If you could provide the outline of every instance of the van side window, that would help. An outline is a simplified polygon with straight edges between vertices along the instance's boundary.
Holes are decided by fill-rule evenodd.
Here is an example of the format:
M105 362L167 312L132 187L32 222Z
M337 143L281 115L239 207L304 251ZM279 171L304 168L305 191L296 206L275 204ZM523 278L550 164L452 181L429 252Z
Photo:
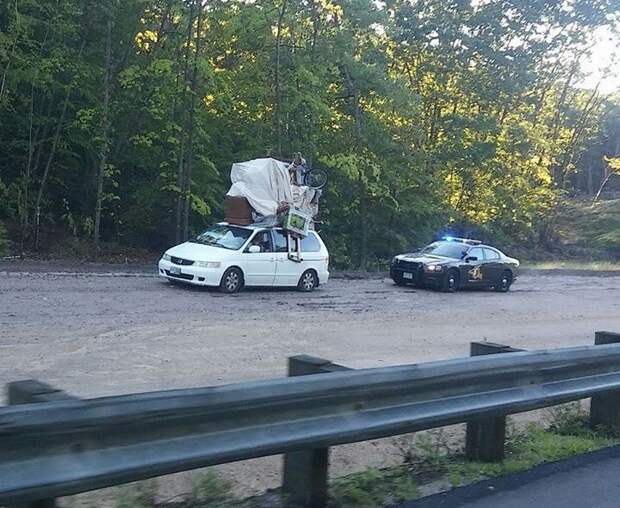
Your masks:
M307 237L303 238L301 241L301 252L320 252L321 246L317 238L314 233L310 232ZM275 252L288 252L288 239L286 234L281 230L273 230L275 242Z
M314 233L310 232L307 237L303 238L301 242L301 252L319 252L321 249L320 243Z
M282 230L273 230L274 237L275 241L275 252L288 252L287 243L287 237Z
M249 252L249 248L254 245L259 246L261 250L260 252L273 252L271 237L269 231L260 231L255 234L250 243L247 247L245 251L246 253Z

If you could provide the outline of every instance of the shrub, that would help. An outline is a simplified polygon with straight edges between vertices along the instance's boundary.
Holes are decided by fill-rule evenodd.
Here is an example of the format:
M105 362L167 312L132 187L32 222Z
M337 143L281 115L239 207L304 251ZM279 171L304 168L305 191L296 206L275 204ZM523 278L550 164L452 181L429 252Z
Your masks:
M0 221L0 256L2 256L7 255L9 248L9 242L7 238L6 229L2 223Z

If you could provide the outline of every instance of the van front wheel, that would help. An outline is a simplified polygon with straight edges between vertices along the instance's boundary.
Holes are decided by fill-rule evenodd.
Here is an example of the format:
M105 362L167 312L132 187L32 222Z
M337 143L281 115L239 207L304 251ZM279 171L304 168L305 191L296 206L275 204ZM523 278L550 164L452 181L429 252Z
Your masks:
M221 292L230 294L239 292L243 286L243 275L240 269L235 267L231 267L226 270L223 275L220 283L219 288Z

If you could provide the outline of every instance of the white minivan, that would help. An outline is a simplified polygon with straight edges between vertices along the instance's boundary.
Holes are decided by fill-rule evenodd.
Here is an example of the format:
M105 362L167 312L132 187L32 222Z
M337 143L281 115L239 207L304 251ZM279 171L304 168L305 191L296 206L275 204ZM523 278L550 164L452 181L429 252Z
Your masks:
M288 237L282 229L218 223L189 241L168 249L159 261L159 275L169 280L204 286L219 287L222 292L233 293L240 291L244 286L283 286L296 287L302 291L311 291L329 280L329 254L322 240L315 231L310 231L307 237L301 239L301 260L289 258Z

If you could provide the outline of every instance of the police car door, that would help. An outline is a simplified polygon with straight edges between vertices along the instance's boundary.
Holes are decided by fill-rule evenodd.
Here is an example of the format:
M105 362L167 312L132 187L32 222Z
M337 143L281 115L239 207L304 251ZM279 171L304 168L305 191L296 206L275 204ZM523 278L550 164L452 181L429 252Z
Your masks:
M489 274L485 272L485 263L483 249L480 247L473 247L468 252L465 258L466 263L465 268L465 281L468 286L476 287L486 285Z
M496 284L500 279L501 275L503 271L503 266L500 254L496 250L491 248L486 247L484 248L485 260L484 272L488 273L489 280L488 283L491 284Z

